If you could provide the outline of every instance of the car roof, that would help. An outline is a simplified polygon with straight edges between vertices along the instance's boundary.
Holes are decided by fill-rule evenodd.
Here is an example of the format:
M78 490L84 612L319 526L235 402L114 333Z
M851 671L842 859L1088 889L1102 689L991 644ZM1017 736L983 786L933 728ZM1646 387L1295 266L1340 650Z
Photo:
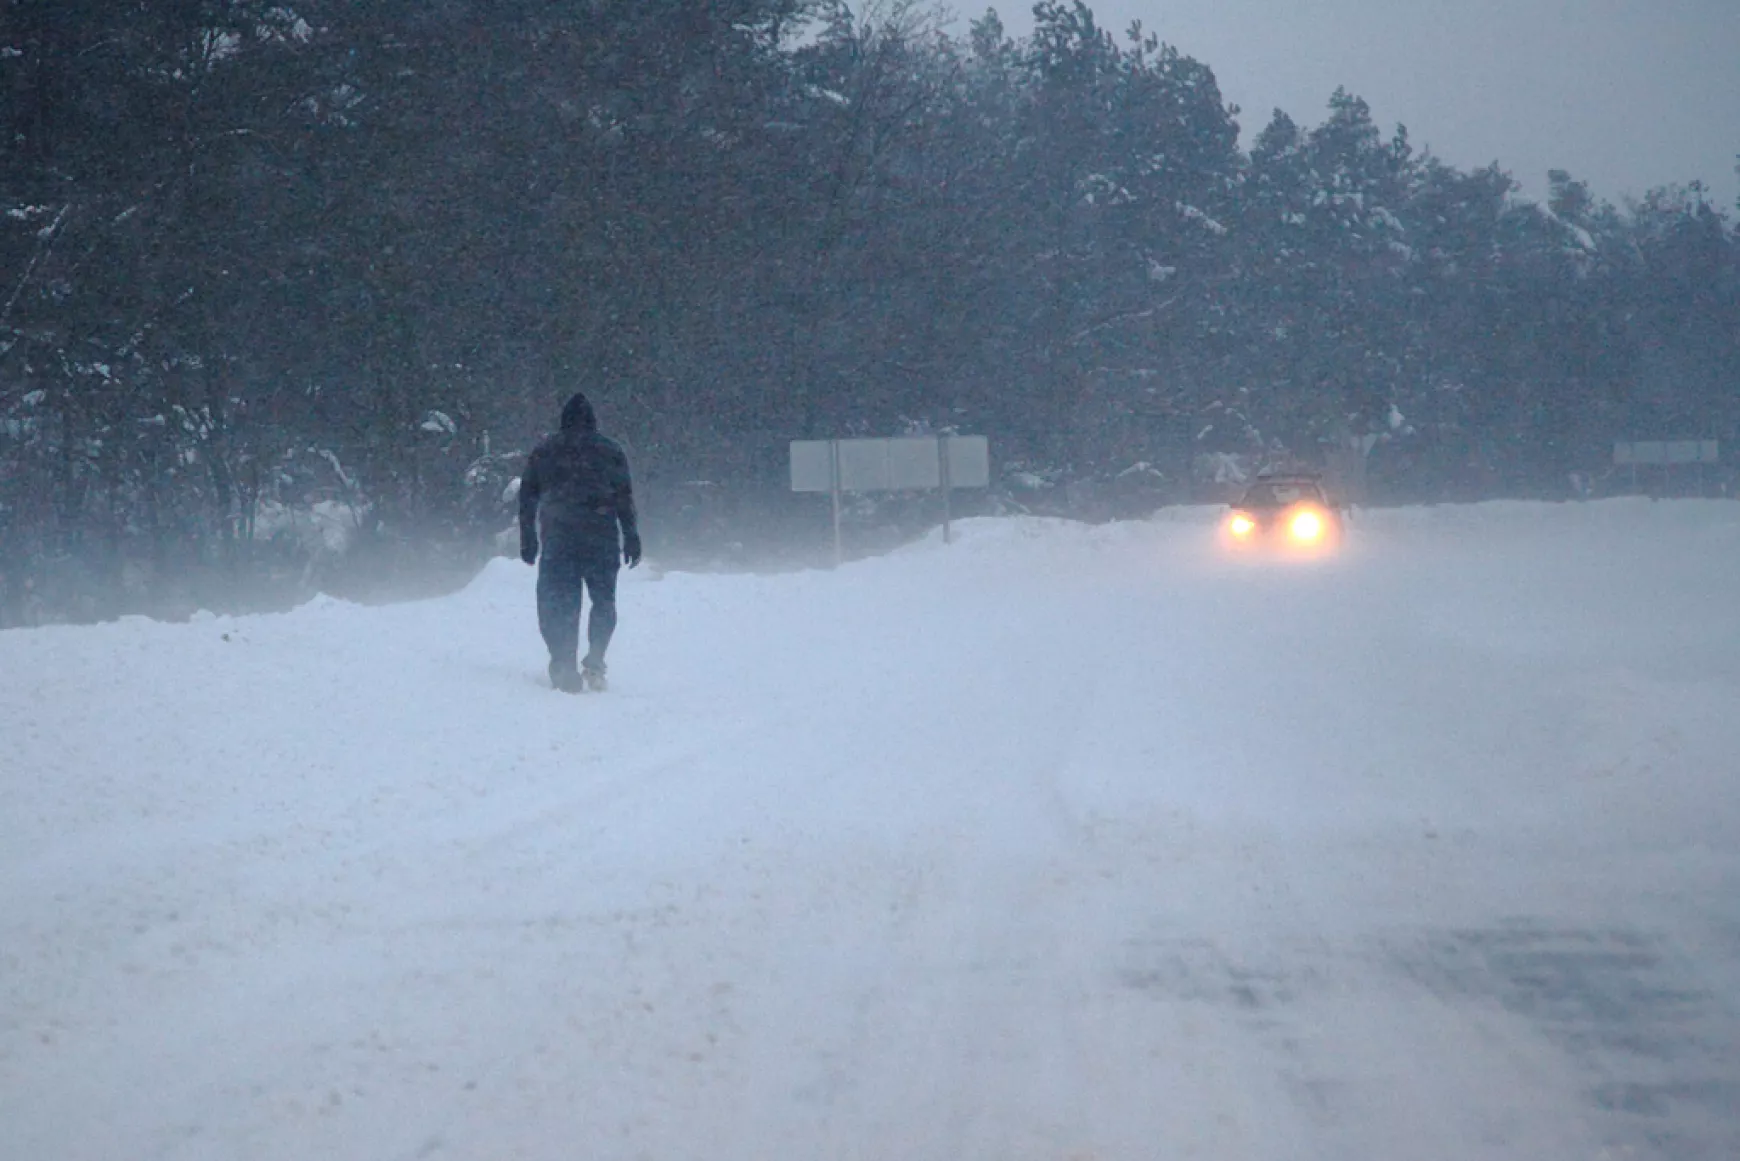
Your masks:
M1277 489L1293 489L1297 493L1290 499L1280 500L1284 504L1296 503L1299 499L1313 497L1328 503L1328 495L1321 476L1313 473L1276 473L1260 475L1249 481L1240 492L1240 499L1234 503L1255 503L1260 505L1274 502L1274 494Z

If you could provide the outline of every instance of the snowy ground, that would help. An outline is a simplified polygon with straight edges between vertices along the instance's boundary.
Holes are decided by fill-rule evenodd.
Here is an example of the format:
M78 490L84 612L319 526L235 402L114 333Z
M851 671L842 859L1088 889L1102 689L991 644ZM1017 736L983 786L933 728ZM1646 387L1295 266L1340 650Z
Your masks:
M545 690L529 568L502 560L458 597L376 610L325 602L282 616L0 633L0 1156L9 1161L352 1158L985 1161L1157 1159L1736 1159L1740 1141L1740 504L1611 502L1589 506L1497 505L1363 514L1346 559L1323 567L1234 567L1212 559L1204 512L1096 529L1037 521L972 521L953 549L932 543L839 571L768 577L628 574L610 695L571 698Z

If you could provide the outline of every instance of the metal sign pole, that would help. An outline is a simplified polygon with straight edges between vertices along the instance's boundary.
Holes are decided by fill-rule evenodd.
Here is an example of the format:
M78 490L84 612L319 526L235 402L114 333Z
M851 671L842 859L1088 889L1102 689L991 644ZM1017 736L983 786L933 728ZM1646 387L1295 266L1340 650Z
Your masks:
M951 437L945 435L938 438L939 467L940 485L943 496L944 512L944 544L952 544L952 504L949 441Z
M843 563L841 474L840 463L840 443L836 440L830 442L831 489L834 542L834 563L836 569Z

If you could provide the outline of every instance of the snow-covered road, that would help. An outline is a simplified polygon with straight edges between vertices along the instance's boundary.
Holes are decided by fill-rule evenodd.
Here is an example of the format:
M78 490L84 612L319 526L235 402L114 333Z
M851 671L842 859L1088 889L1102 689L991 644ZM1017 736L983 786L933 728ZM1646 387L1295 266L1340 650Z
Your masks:
M610 695L570 698L544 689L529 568L501 560L457 597L375 610L326 601L283 616L0 633L0 1156L9 1161L351 1158L968 1161L1638 1159L1734 1161L1740 1141L1740 504L1612 502L1588 506L1502 505L1363 513L1345 560L1312 568L1232 566L1212 559L1205 512L1095 529L1040 521L972 521L952 549L931 543L833 572L761 577L628 574Z

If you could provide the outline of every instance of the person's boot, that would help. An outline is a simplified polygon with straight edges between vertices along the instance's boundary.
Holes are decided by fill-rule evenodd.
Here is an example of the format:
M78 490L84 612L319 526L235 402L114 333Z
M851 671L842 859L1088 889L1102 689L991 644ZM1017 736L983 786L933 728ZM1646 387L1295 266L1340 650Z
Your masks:
M579 674L573 664L564 664L552 658L548 671L552 687L560 692L573 693L582 692L584 688Z
M604 670L587 667L582 672L581 679L586 690L593 692L605 692L609 689Z

